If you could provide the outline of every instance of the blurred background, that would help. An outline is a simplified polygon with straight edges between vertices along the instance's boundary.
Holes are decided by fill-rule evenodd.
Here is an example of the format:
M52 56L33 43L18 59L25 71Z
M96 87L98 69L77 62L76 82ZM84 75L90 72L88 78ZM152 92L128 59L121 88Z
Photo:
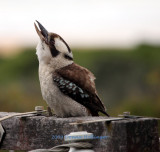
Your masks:
M46 107L46 104L41 95L38 77L38 61L35 53L35 49L39 38L34 28L34 21L37 20L49 31L57 33L63 37L72 49L75 62L87 68L93 72L97 78L96 84L99 95L106 106L110 115L115 117L125 111L129 111L134 115L138 115L160 117L160 0L136 0L132 1L124 0L76 0L44 0L30 0L26 1L22 0L1 0L0 3L0 111L11 111L20 112L33 111L35 106L40 105Z

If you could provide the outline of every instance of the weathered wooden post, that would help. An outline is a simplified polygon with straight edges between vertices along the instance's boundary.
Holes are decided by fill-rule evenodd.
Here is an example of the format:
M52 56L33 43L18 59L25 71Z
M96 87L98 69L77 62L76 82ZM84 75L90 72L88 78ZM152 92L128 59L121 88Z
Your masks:
M94 151L105 152L107 151L114 152L159 152L158 122L155 118L124 118L92 117L61 118L41 116L31 116L24 117L26 116L15 116L9 119L3 120L1 123L5 132L0 144L0 149L9 150L23 150L46 149L51 148L58 145L64 144L64 136L73 132L82 131L86 131L94 134L94 140L92 140L93 148ZM3 117L7 115L14 114L12 113L0 112L0 117Z

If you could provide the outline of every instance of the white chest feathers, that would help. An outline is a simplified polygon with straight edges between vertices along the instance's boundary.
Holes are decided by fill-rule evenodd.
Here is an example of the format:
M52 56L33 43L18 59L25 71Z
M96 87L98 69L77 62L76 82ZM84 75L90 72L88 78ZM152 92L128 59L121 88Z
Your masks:
M40 64L41 63L47 63L51 60L52 56L49 48L45 43L40 40L38 43L38 44L36 48L36 54L38 58Z

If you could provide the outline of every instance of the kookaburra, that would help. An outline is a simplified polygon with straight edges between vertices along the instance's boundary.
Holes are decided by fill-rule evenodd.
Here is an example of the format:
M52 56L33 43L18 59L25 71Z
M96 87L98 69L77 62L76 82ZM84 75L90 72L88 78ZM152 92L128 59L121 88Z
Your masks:
M67 44L62 37L57 34L48 32L37 20L38 27L34 24L37 32L40 38L39 42L36 49L36 53L38 57L39 63L39 77L42 95L44 100L45 100L50 108L53 109L55 114L59 117L67 117L90 116L99 116L98 112L100 112L108 116L110 116L106 112L106 110L103 104L99 98L96 90L94 81L95 79L94 75L90 71L85 68L78 65L73 61L73 56L72 52Z

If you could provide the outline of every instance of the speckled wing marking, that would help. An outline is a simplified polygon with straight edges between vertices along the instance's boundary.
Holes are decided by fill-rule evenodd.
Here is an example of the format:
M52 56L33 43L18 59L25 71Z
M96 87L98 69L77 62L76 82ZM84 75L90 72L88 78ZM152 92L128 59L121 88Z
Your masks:
M81 88L74 83L61 77L59 77L57 76L53 78L54 82L56 83L58 87L61 91L62 92L66 95L67 95L74 100L75 100L81 104L85 106L87 105L87 102L90 96L86 91L82 90L82 88Z

